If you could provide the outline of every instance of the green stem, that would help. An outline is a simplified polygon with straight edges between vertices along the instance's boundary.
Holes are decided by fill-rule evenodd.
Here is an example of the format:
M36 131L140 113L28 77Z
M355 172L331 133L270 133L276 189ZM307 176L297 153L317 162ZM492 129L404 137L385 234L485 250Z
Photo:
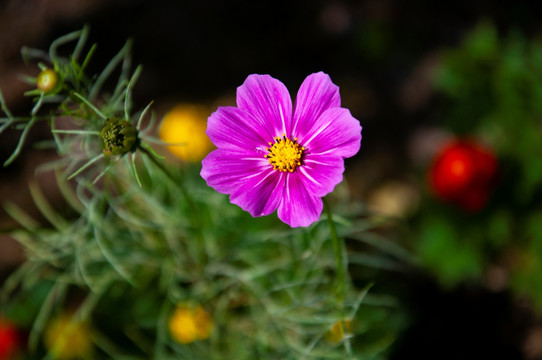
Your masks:
M138 150L144 153L172 182L178 185L183 195L188 202L191 207L195 210L195 205L187 191L184 187L183 183L178 179L159 161L155 157L152 153L143 146L138 146Z
M324 197L323 201L326 214L332 242L333 246L335 259L336 263L336 296L338 301L342 307L344 300L345 296L346 276L346 272L344 258L344 240L338 237L334 222L333 222L331 209L328 203Z
M340 307L339 309L341 317L339 324L341 328L341 334L346 334L344 319L345 316L344 311L344 303L346 287L346 279L347 273L346 269L344 240L338 237L334 221L333 223L332 212L328 202L324 197L323 201L333 246L336 263L336 299ZM352 355L352 350L349 338L343 338L343 344L348 355Z
M197 236L199 237L201 244L205 244L205 237L203 232L204 230L201 222L201 218L199 212L198 207L185 187L182 181L175 177L171 173L149 150L142 146L139 146L138 149L144 153L170 180L178 186L181 192L186 200L194 215L194 224L197 231ZM206 262L207 256L204 252L202 261Z

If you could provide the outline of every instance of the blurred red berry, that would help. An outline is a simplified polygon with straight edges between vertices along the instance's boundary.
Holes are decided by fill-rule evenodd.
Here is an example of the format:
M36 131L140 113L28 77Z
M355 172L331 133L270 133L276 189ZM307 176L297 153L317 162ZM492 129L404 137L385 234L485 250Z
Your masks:
M4 319L0 317L0 360L12 359L19 345L19 335L17 330L15 326L11 323Z
M454 140L443 147L434 160L429 172L429 182L436 196L446 202L454 203L466 211L475 212L483 208L488 199L496 179L498 166L496 158L492 151L472 140Z

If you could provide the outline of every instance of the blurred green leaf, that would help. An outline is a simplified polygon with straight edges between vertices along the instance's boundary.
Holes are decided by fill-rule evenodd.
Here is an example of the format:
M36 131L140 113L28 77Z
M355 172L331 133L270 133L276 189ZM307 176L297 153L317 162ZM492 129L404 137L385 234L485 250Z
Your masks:
M480 275L483 263L479 249L476 248L475 242L464 233L460 231L444 218L434 217L428 217L422 224L417 244L418 248L418 252L422 258L425 265L435 272L446 286L454 286L467 279L471 279Z

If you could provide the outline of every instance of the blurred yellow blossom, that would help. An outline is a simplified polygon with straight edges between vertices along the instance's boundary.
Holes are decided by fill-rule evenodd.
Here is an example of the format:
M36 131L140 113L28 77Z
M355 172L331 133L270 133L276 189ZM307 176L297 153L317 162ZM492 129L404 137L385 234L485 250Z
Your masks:
M184 303L180 303L171 317L169 321L169 329L173 339L180 343L187 344L199 340L203 340L209 337L212 329L212 320L209 314L201 306L197 305L192 306Z
M168 146L168 150L174 155L180 159L192 162L196 162L202 160L212 148L212 144L205 133L209 111L204 105L180 104L171 109L163 118L159 132L160 139L165 142L178 145Z
M412 184L402 181L387 181L377 187L368 195L367 204L370 210L383 215L397 217L405 217L413 213L418 208L420 197L419 189L418 189Z
M341 321L337 321L325 335L325 337L329 342L333 343L337 343L343 340L348 334L352 329L352 320L343 320Z
M73 314L68 313L64 313L52 319L45 331L44 338L44 342L47 349L55 359L75 359L88 358L92 348L91 333L88 323L79 321L73 318Z

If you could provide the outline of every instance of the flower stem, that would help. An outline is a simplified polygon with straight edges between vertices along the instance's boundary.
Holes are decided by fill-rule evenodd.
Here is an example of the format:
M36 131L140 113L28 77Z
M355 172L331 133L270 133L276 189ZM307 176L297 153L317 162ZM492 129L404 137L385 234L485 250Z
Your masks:
M326 214L336 262L336 299L339 306L339 310L341 319L339 323L341 334L343 334L343 344L347 354L351 356L352 350L350 340L344 337L346 331L344 319L345 315L344 310L344 305L346 286L347 269L346 269L344 240L338 236L332 216L332 212L328 202L324 197L323 202Z
M182 180L176 177L159 161L156 158L148 149L142 146L139 146L138 149L144 153L173 183L177 185L185 199L189 207L191 208L193 216L194 226L201 244L205 244L205 240L204 229L201 218L199 208L187 189L186 189ZM202 252L201 259L202 263L206 263L208 257L206 252Z
M336 295L338 301L342 307L344 300L345 296L346 276L346 272L344 258L344 243L343 239L338 237L334 222L333 222L331 209L328 203L324 197L323 201L326 214L332 242L333 246L335 259L336 263Z
M152 153L143 146L139 146L138 149L142 152L162 171L173 183L177 184L182 193L192 210L196 211L196 206L193 201L190 195L183 185L182 181L178 181L178 179L159 161L155 157Z

